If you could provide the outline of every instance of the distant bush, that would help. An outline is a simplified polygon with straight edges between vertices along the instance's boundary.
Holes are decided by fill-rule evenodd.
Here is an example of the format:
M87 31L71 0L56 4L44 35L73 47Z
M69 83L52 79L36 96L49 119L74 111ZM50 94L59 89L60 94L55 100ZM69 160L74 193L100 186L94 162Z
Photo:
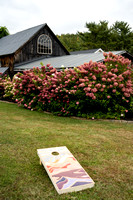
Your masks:
M66 69L58 72L52 67L50 65L44 66L41 69L37 68L17 74L13 82L14 84L13 88L14 92L13 98L15 99L17 103L31 110L38 110L49 111L59 115L68 116L72 115L90 118L116 118L118 119L133 116L133 84L132 80L133 73L130 61L121 56L114 55L110 52L109 54L104 53L105 58L104 63L97 63L91 61L82 65L77 68L71 69Z
M14 100L13 99L13 94L14 96L13 89L13 83L10 78L10 77L5 75L2 77L1 75L0 82L0 98L3 99L10 101Z

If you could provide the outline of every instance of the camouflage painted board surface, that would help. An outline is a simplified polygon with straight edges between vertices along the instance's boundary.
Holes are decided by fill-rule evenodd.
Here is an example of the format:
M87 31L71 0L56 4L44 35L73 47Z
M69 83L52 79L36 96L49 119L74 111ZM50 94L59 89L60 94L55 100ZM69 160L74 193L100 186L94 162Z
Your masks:
M59 194L70 192L77 191L93 187L94 186L94 182L91 178L79 163L68 149L64 146L60 147L48 148L43 149L39 149L38 148L37 153L40 159L40 161L44 166L54 186Z

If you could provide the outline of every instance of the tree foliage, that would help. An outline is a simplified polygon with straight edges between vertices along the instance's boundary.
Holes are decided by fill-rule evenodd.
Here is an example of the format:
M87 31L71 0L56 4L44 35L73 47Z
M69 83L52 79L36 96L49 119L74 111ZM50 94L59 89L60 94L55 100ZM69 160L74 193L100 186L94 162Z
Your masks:
M111 28L112 43L113 41L115 45L115 49L116 48L115 50L118 50L122 49L131 51L131 46L133 49L133 31L132 33L131 28L127 22L123 22L123 21L120 22L116 21Z
M5 36L9 35L9 33L8 29L4 26L5 27L1 26L0 27L0 38L4 37Z
M94 22L86 23L85 27L89 30L85 32L78 32L75 34L62 34L60 37L58 34L58 37L65 47L70 51L74 51L90 49L101 48L105 51L122 50L126 50L130 52L131 53L133 53L133 32L130 26L127 22L119 21L121 22L117 21L111 26L109 26L109 22L105 20L104 21L100 21L98 24Z
M89 49L101 48L105 50L109 49L108 48L108 44L110 40L110 31L108 27L108 22L106 21L100 21L100 23L98 24L94 23L96 22L86 23L86 27L88 30L88 32L82 33L79 32L78 34L79 34L84 42L84 46L85 46Z
M82 40L78 34L60 34L62 35L57 35L58 38L61 42L67 49L69 51L75 51L82 50L81 46L82 48L81 42L82 44Z

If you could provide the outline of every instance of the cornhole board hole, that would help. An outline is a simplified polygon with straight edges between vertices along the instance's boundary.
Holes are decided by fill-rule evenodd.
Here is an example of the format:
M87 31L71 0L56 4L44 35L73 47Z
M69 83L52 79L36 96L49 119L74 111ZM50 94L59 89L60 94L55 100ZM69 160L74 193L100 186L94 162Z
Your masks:
M90 188L94 186L94 182L84 169L82 167L79 163L67 148L68 147L63 146L62 147L48 148L43 149L39 149L38 148L37 153L40 159L40 164L43 164L54 186L59 194L76 191L79 191L85 189Z

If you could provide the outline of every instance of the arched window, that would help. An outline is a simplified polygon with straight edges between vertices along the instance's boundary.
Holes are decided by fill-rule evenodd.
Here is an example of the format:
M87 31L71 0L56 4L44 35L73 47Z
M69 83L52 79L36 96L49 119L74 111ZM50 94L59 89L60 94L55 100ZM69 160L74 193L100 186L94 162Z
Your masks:
M52 42L49 36L45 34L41 34L43 35L40 35L37 41L37 52L40 54L52 54Z

